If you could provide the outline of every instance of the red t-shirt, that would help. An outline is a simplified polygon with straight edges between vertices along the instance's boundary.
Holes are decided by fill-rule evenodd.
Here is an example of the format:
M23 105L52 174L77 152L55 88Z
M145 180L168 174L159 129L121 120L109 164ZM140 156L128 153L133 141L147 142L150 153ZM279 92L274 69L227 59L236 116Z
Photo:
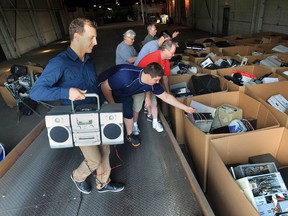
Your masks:
M142 59L138 64L137 66L142 68L146 67L149 63L155 62L161 65L164 71L164 76L170 76L170 64L169 60L166 59L164 60L161 59L161 54L160 50L158 50L156 51L151 53L142 58Z

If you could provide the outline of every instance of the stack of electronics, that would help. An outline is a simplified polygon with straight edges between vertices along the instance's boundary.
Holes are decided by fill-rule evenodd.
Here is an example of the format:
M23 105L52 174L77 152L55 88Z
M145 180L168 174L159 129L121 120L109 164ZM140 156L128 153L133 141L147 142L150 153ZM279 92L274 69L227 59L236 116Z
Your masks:
M179 75L189 73L195 73L193 74L197 73L197 68L186 64L182 62L175 62L173 66L171 67L170 72L171 75Z
M270 56L269 56L259 61L259 65L267 66L272 67L287 67L288 65L288 63L283 62L281 59L274 55Z
M184 98L187 97L193 96L193 95L189 88L188 87L186 82L181 82L179 83L178 83L170 85L170 90L172 94L176 97Z
M36 114L35 110L37 106L37 102L33 101L29 96L29 91L34 83L38 78L41 75L38 73L28 73L28 69L26 66L20 65L13 65L10 70L11 74L8 76L7 80L8 81L3 84L15 99L19 108L20 111L25 115L31 115L34 111Z
M235 167L230 167L230 171L232 175L236 182L243 191L247 198L257 210L259 214L265 216L284 215L288 215L288 193L287 188L280 173L277 168L274 162L269 162L265 163L260 163L239 165Z
M196 108L197 112L187 116L190 121L198 128L205 133L215 134L228 133L237 133L251 131L256 128L256 120L252 120L243 119L242 109L232 106L228 104L224 104L216 108L210 107L201 103L192 100L190 106Z
M185 44L187 49L191 49L197 51L206 50L205 46L203 44L197 43L186 42Z
M47 113L45 119L49 142L51 148L64 148L76 146L103 145L111 145L122 144L124 143L123 126L123 111L122 104L105 104L100 108L98 94L85 94L86 97L97 97L97 106L92 104L78 106L74 109L73 101L71 106L56 106Z
M233 70L231 76L227 75L224 76L225 79L232 82L237 85L241 86L259 84L273 82L277 82L280 80L277 78L268 78L274 73L268 73L259 78L258 78L253 74L247 72L235 70Z
M277 95L273 95L267 99L267 102L275 108L282 112L287 112L288 108L288 102L286 98L281 94L275 94Z
M241 65L241 62L238 61L232 58L223 59L221 58L214 62L209 56L208 58L201 62L199 66L202 68L204 68L212 70L218 69L225 68L237 67Z

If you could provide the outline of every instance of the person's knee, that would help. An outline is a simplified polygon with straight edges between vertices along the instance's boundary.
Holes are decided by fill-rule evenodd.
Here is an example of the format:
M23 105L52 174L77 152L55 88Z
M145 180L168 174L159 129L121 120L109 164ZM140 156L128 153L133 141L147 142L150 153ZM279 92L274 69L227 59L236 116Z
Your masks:
M151 108L155 108L153 109L157 108L157 103L155 104L156 103L152 103L151 106Z
M88 167L91 172L95 171L99 166L101 163L101 158L92 158L90 159L85 159L85 161Z

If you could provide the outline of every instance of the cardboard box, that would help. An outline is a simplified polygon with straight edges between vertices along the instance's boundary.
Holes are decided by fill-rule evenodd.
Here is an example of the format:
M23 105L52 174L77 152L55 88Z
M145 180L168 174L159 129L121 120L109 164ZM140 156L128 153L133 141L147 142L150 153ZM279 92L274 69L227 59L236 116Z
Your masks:
M204 45L205 47L209 47L213 45L213 42L223 41L227 41L226 39L219 37L209 37L205 38L200 38L193 41L196 43L200 43Z
M262 77L267 74L272 73L269 77L274 78L278 78L280 82L281 81L285 81L285 78L273 72L271 68L262 66L255 65L251 65L249 66L244 66L232 68L228 68L222 69L217 70L218 75L223 77L226 76L231 76L233 71L235 71L246 72L254 75L257 79ZM225 79L228 85L228 90L231 91L240 91L245 92L245 88L249 85L241 86L237 85L232 82ZM265 84L257 84L257 86L260 85L267 85Z
M245 94L242 92L238 91L236 92L225 92L215 93L197 96L190 98L186 98L184 102L186 105L190 105L191 101L193 100L215 108L223 104L229 104L233 106L237 107L243 110L243 118L250 119L257 119L257 127L255 131L262 130L266 130L272 128L279 127L279 123L269 110L260 102ZM193 161L195 165L195 169L200 185L204 191L206 190L207 172L207 167L209 155L208 156L209 147L209 143L211 139L220 137L229 136L236 136L240 133L208 134L207 134L198 129L195 125L192 124L188 118L184 115L184 125L185 133L184 131L185 140ZM245 133L254 133L252 131Z
M288 67L283 67L275 70L277 74L278 74L283 77L287 80L288 80Z
M253 132L249 133L245 133L235 136L230 136L211 140L210 143L207 177L207 185L206 196L212 208L216 215L231 215L235 216L252 215L259 216L259 214L244 194L231 175L226 165L239 164L247 164L249 157L268 153L272 154L282 166L286 166L288 163L288 156L287 158L288 150L288 129L283 127Z
M251 35L254 37L260 38L264 37L268 37L281 36L283 38L288 36L287 34L285 34L277 32L268 31L266 32L261 32Z
M288 54L279 53L275 53L276 52L272 53L266 54L255 56L246 56L246 57L248 60L248 65L255 65L262 66L268 68L272 71L274 72L279 70L283 70L284 67L277 67L265 66L260 63L260 61L268 57L273 56L273 58L277 57L277 61L279 61L283 63L288 63Z
M7 106L9 106L11 108L15 107L17 104L15 99L12 95L7 89L6 87L0 86L0 92Z
M218 51L220 50L217 48L211 47L207 47L206 50L200 51L201 52L196 52L192 50L189 50L189 52L186 50L183 51L186 52L189 56L190 58L188 59L192 62L197 64L197 62L202 61L206 58L210 56L210 55L213 56L222 56L222 53Z
M171 128L177 141L180 145L185 143L184 136L184 128L182 111L178 108L172 106L166 103L161 100L161 105L164 116L168 116L171 121ZM192 89L191 80L192 74L184 74L182 75L170 76L169 79L169 86L179 83L184 82L186 82L189 89ZM182 103L184 102L185 98L177 98L178 101Z
M250 35L236 34L237 35L232 35L224 36L223 39L225 39L229 41L230 43L230 41L241 40L246 39L252 37Z
M264 54L265 50L261 48L259 48L255 46L243 46L239 45L241 46L235 46L223 48L222 47L220 51L222 52L223 56L232 56L230 57L239 56L253 56L255 52L261 54L261 53Z
M280 126L287 127L288 127L288 117L286 113L281 112L267 103L268 98L272 96L273 95L280 94L287 99L288 99L288 93L287 89L288 85L288 81L281 81L283 82L276 83L272 83L263 85L255 86L250 86L245 89L245 93L250 96L259 101L265 106L266 106L279 122Z
M251 37L241 38L243 39L234 40L233 42L238 45L246 45L253 46L257 45L261 43L261 39L254 37L249 36Z

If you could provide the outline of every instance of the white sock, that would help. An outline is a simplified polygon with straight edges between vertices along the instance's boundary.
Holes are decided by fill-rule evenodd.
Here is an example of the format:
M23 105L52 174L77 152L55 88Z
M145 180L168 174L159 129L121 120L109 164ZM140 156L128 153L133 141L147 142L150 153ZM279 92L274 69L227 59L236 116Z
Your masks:
M157 123L158 121L158 119L153 119L153 123Z
M138 128L138 124L139 123L135 122L134 123L135 128L137 126Z

